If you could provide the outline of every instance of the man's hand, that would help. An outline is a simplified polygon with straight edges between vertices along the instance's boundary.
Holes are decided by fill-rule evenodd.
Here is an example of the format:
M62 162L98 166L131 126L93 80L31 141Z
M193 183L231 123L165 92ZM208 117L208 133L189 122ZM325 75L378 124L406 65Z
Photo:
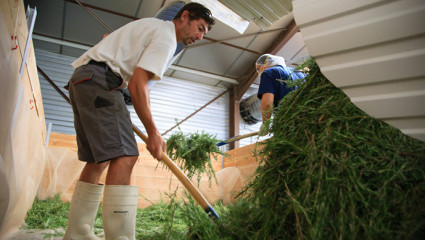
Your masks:
M166 143L165 141L159 133L155 134L149 135L147 146L148 151L152 154L151 155L159 161L161 161L162 156L162 152L166 152Z

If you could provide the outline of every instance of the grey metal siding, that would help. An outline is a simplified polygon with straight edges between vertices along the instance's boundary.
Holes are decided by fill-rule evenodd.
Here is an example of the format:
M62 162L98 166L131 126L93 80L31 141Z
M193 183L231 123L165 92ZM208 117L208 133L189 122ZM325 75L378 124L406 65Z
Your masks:
M151 91L151 107L154 120L160 132L163 133L176 124L176 121L180 121L226 90L225 88L206 85L199 83L172 78L164 77L165 78L158 82ZM180 129L186 133L193 133L197 131L202 131L214 135L219 139L224 140L228 138L228 106L229 96L228 92L186 121L180 125ZM72 110L70 106L43 77L39 74L44 107L45 111L46 124L52 122L52 131L55 132L69 134L75 134ZM40 50L35 51L38 66L60 87L63 87L67 82L73 71L71 64L75 58ZM144 128L132 106L128 107L133 123L144 132ZM166 138L179 129L176 128L165 136ZM65 93L67 94L66 90L62 88ZM142 141L137 137L137 141Z

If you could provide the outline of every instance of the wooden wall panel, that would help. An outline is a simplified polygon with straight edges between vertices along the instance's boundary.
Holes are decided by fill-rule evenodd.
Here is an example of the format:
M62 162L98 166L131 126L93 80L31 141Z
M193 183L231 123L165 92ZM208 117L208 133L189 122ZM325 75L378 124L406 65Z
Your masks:
M210 187L206 175L202 177L199 188L204 196L211 202L226 199L227 203L233 198L228 194L233 194L242 189L248 181L254 172L258 164L253 154L256 145L255 144L232 150L228 152L229 156L224 159L224 165L226 169L222 169L221 162L223 156L218 156L218 161L213 161L213 167L218 177L219 185L213 184ZM184 187L174 175L167 168L152 157L146 149L145 144L139 143L139 158L133 170L131 184L139 186L139 194L138 207L143 208L155 203L168 200L167 194L175 194L179 199L184 198ZM76 152L77 148L75 136L66 134L52 133L50 136L49 147L54 148L69 148ZM73 182L71 186L62 196L62 200L69 201L75 187L76 179L72 179ZM107 169L101 178L101 183L105 183ZM239 176L223 176L223 174L236 174ZM237 178L231 184L226 180ZM197 186L197 180L193 178L192 182ZM236 168L236 171L230 171L230 168ZM80 169L75 169L75 171L80 171ZM73 171L71 168L67 171Z
M46 155L45 140L46 132L38 76L36 72L35 59L31 41L28 46L27 61L27 66L24 70L21 78L19 73L26 46L28 31L26 24L25 9L22 0L1 0L0 5L0 70L2 77L0 81L0 123L1 127L0 134L0 177L1 181L0 190L0 239L5 239L18 229L24 221L27 212L31 207L42 179L46 163ZM17 42L13 41L16 34Z

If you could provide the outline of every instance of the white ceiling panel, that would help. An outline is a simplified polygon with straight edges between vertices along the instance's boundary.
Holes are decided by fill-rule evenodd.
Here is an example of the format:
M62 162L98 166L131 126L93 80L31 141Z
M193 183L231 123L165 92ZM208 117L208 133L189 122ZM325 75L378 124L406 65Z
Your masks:
M154 17L155 15L162 6L163 1L153 1L139 0L137 1L133 0L133 1L138 2L140 1L142 3L140 8L138 12L136 17L140 18L143 17ZM154 9L156 9L156 11L151 11ZM169 3L165 3L164 6L167 4ZM167 1L170 2L174 2L172 1ZM137 8L133 9L136 10L136 9Z
M244 75L254 63L260 54L265 52L293 19L292 14L277 18L265 31L271 31L264 34L259 26L251 22L243 35L218 20L210 32L206 35L204 40L199 41L192 47L188 47L174 64L180 67L187 67L197 71L210 73L239 81L244 81ZM43 41L39 39L35 40L35 47L75 57L79 56L84 52L84 48L97 44L108 30L92 16L81 6L72 0L24 0L25 5L29 4L33 7L37 7L38 15L33 35L46 37ZM120 1L112 0L83 0L81 3L112 29L116 29L137 18L150 17L154 16L162 6L172 3L174 1L144 0L124 0ZM235 87L234 83L225 82L221 83L219 79L199 75L184 71L168 70L166 74L191 81L207 83L211 85L220 84L226 87ZM283 1L265 1L271 4L281 4ZM222 39L224 43L211 43ZM251 4L257 5L259 1Z
M139 8L140 3L146 2L142 0L100 0L102 1L96 0L78 0L82 3L84 3L102 8L109 9L110 9L116 12L136 17L138 7ZM162 1L153 1L157 3L157 6L160 6L161 2ZM145 1L148 2L152 2L150 1Z
M74 41L83 42L87 44L94 45L98 43L102 39L104 34L109 33L109 31L101 24L97 21L88 13L78 5L68 3L66 9L65 23L63 27L64 34L64 38ZM91 11L104 21L111 29L116 29L129 22L129 19L114 15L110 16L110 14L97 10L93 9ZM77 18L74 16L80 16Z

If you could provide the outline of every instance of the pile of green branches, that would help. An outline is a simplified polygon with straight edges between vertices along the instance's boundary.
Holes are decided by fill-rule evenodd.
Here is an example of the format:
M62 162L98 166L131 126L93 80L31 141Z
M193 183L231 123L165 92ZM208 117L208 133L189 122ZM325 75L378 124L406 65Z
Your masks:
M282 100L274 113L271 130L273 136L265 142L265 147L257 154L261 162L256 172L256 176L242 193L245 197L221 214L222 220L208 225L215 230L204 230L205 226L198 226L199 219L190 220L191 232L200 239L424 239L425 232L425 144L419 141L404 135L398 130L379 120L370 117L351 103L348 97L325 78L314 60L310 59L301 67L308 69L307 78L299 83L298 90L292 92Z
M262 163L257 170L257 176L249 186L249 200L256 202L263 211L264 216L261 230L264 236L293 239L414 239L425 234L425 143L404 135L398 130L379 120L372 118L351 103L350 99L324 77L315 61L310 58L303 67L309 68L308 76L298 90L282 100L274 116L272 127L273 137L267 140L260 156Z
M191 178L197 175L198 184L204 172L209 178L210 184L213 177L217 181L211 162L211 158L217 161L217 156L224 154L217 146L217 143L221 141L214 136L204 132L200 132L185 134L179 131L169 137L167 141L167 154L179 165L182 170L186 172L188 177Z

